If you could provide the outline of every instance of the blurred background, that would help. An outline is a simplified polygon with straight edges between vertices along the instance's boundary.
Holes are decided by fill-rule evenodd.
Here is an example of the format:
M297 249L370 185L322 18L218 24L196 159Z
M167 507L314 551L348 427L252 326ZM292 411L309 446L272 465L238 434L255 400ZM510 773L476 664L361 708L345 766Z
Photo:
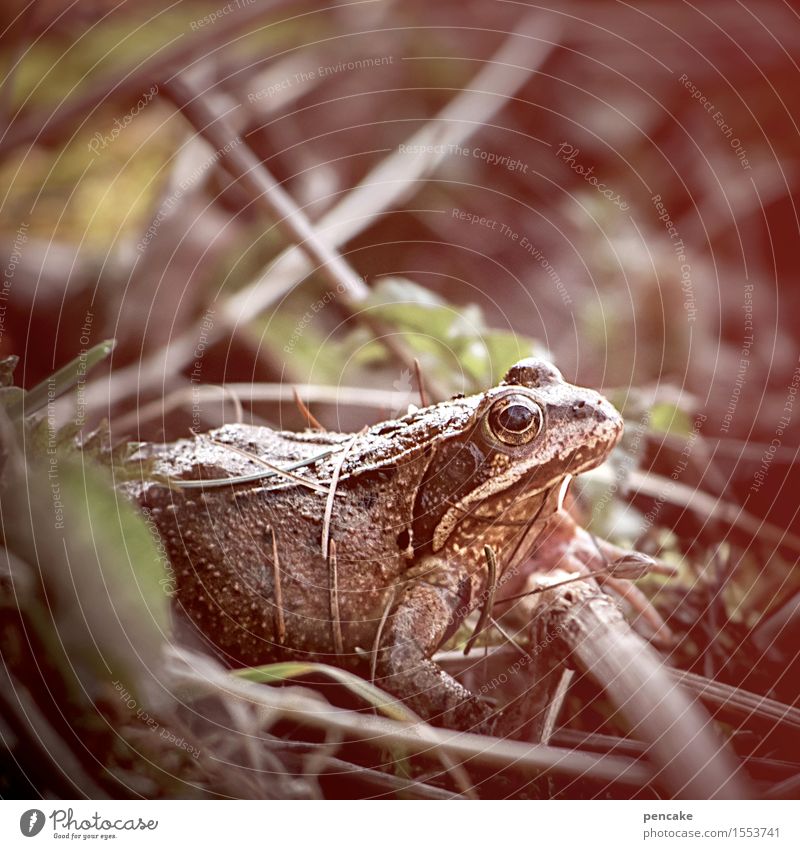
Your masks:
M173 4L39 3L4 6L5 126L0 145L4 255L2 353L22 356L16 379L28 388L97 341L116 337L109 384L95 371L85 396L87 424L126 412L122 430L142 439L172 438L231 419L234 389L253 419L293 428L304 425L288 387L303 384L389 390L387 396L305 394L323 425L348 431L395 412L411 399L413 374L374 337L397 334L441 392L485 389L522 353L548 351L568 379L602 388L634 422L658 404L644 450L670 469L683 447L668 436L688 432L690 417L701 413L708 449L680 475L683 482L726 494L755 513L798 531L793 468L800 429L786 406L798 362L796 262L797 85L795 10L780 1L735 8L723 3L557 4L551 9L506 3L365 3L321 8L301 3L184 3ZM275 220L225 168L225 154L203 139L165 96L178 74L190 78L201 99L229 123L366 284L355 310L345 308L330 281L296 251L287 258L287 240ZM228 396L198 390L204 384L234 385Z
M684 562L686 582L658 591L660 612L689 637L683 665L794 703L800 644L798 474L800 368L798 210L800 179L800 21L793 4L702 2L397 2L378 0L341 4L243 0L177 3L8 0L1 9L0 159L2 274L0 293L0 356L20 356L13 379L27 390L104 339L116 338L113 354L79 380L77 397L58 407L59 422L88 433L109 419L113 439L169 440L238 419L296 430L308 423L292 398L295 387L323 426L350 432L419 404L413 360L417 358L430 398L481 390L499 379L510 363L533 352L551 357L568 380L602 389L625 414L629 435L591 496L613 483L615 497L583 517L613 539ZM235 153L246 146L297 206L286 219L275 214L236 173ZM296 246L286 225L298 214L311 222L316 241L339 251L352 270L348 288ZM202 110L180 112L179 79Z

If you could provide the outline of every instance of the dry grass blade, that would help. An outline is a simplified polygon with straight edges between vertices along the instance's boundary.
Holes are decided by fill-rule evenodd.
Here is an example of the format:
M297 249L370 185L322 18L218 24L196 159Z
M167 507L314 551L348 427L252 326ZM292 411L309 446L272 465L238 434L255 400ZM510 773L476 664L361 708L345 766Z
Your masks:
M421 364L418 358L414 358L415 375L416 377L418 391L420 399L420 406L424 408L428 406L429 402L426 393Z
M258 683L276 683L292 678L314 674L318 674L328 677L342 685L373 707L392 719L399 722L411 723L417 726L424 724L420 717L374 685L347 671L339 668L317 663L285 662L239 670L233 674L242 679ZM441 760L443 765L463 794L472 796L471 784L465 770L443 753Z
M321 539L321 552L323 557L327 559L329 555L330 526L331 522L334 499L344 462L361 433L355 433L345 446L337 458L328 490L323 520Z
M291 475L291 471L311 465L321 459L342 450L339 446L318 453L312 457L301 460L284 467L278 467L260 459L261 464L266 467L265 471L225 478L203 479L189 479L170 477L165 477L164 482L171 487L182 489L200 489L234 485L259 481L276 476L289 478L296 482L302 481L313 489L317 489L317 485L296 476ZM329 491L327 487L322 487L321 491L327 494ZM232 447L225 444L226 449Z
M446 755L462 761L470 760L493 769L511 768L532 777L549 773L639 788L653 779L651 769L625 758L600 756L543 745L532 745L473 734L433 728L424 724L410 726L380 717L354 713L287 689L274 689L235 679L212 661L204 656L172 648L172 677L183 698L217 694L262 707L272 715L280 715L304 725L325 730L332 728L374 746L400 745L415 753L429 756Z

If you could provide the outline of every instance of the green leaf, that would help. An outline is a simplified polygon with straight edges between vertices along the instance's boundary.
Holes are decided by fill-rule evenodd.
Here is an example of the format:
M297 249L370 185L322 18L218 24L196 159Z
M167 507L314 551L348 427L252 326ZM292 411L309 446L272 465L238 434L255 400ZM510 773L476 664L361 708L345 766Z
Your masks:
M238 677L258 683L272 684L303 676L317 674L331 678L344 686L353 693L388 717L399 721L416 722L420 719L402 704L376 686L345 670L324 664L307 662L284 662L237 670L232 673Z
M416 304L421 306L438 307L444 305L445 301L434 292L423 286L406 278L396 277L382 277L373 284L367 299L368 304L379 306L391 306L401 303Z
M487 327L481 308L474 304L458 305L450 304L435 293L409 280L393 277L379 279L374 285L367 300L371 313L402 334L405 342L423 364L425 373L432 370L440 381L453 386L454 391L462 391L463 387L454 386L453 357L466 377L469 391L481 390L496 383L510 366L523 357L545 352L533 339L508 331ZM361 361L365 355L373 358L386 353L373 346L359 353Z
M9 406L8 415L13 418L23 415L28 416L36 412L79 383L90 369L103 360L112 352L115 346L115 340L111 339L100 343L72 360L29 391L20 399Z
M58 673L74 706L107 693L107 684L116 680L129 682L131 690L150 686L160 662L163 638L169 627L166 575L162 559L163 553L138 512L112 485L108 472L57 448L35 457L29 451L27 465L8 425L0 429L1 444L9 459L0 482L0 506L4 520L0 535L3 544L21 564L29 564L31 591L19 597L19 611L30 627L33 644L42 655L42 663Z
M659 402L652 407L650 413L650 427L653 431L678 436L688 436L692 431L692 420L688 413L675 404L664 402Z
M170 567L155 528L149 529L144 518L125 495L116 490L106 472L93 464L76 460L58 463L59 496L63 506L63 527L69 529L71 537L89 543L95 555L92 559L97 584L84 588L84 598L90 599L99 592L108 592L123 622L130 622L133 632L140 631L143 624L149 623L164 634L169 630L169 587L171 583Z

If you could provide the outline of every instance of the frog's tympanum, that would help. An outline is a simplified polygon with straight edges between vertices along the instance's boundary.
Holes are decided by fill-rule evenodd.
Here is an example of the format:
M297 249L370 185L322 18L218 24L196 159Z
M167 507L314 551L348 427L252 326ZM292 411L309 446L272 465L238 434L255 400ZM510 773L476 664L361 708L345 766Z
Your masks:
M377 684L438 725L486 730L492 728L493 709L442 671L430 658L489 593L486 545L495 552L498 578L517 568L559 506L565 480L602 462L622 434L622 417L598 392L568 384L551 364L528 358L511 367L501 384L481 394L445 401L374 426L357 435L319 432L294 433L241 424L227 425L195 440L142 447L136 459L149 458L153 477L131 488L139 504L148 510L165 542L175 575L177 613L230 665L254 665L282 659L315 660L373 672ZM268 478L262 462L293 472ZM200 479L210 482L200 487L177 483Z

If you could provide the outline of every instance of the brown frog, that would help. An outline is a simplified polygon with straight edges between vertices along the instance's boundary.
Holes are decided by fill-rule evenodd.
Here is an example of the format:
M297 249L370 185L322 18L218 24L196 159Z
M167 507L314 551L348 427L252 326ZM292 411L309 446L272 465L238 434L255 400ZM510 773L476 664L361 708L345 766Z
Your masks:
M568 477L601 464L620 437L623 424L616 409L596 391L571 385L547 362L527 358L513 366L499 385L481 394L452 399L370 427L359 434L282 432L241 424L227 425L197 439L141 447L134 460L147 460L152 476L129 487L141 507L148 510L166 544L175 574L175 603L183 618L231 665L253 665L283 659L317 660L362 670L371 666L377 683L435 724L488 731L496 717L491 707L457 683L430 658L489 593L486 545L495 552L500 583L517 570L547 522L557 514ZM263 461L289 471L280 476L264 469Z

